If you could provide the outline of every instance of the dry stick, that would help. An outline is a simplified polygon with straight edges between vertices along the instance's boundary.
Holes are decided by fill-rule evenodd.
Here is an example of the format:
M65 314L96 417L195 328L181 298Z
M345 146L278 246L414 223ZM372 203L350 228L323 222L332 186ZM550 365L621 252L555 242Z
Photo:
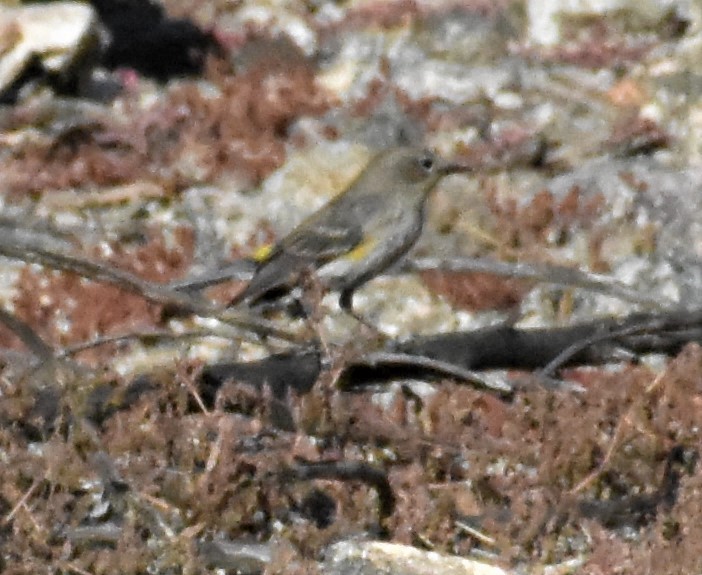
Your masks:
M415 367L435 372L470 383L477 388L487 389L505 394L511 392L510 387L494 385L478 373L447 362L410 354L389 352L375 352L360 358L353 366L363 366L374 367L380 364L387 364L402 367Z
M256 269L256 264L253 260L245 259L240 259L232 262L225 267L211 271L207 271L195 277L191 277L175 281L168 284L170 289L181 291L198 291L217 284L232 280L238 280L247 281L252 278Z
M676 330L693 327L702 323L702 310L682 310L656 316L652 315L638 321L631 319L621 323L619 328L603 330L568 347L560 353L543 368L538 372L538 376L546 379L552 376L554 372L576 355L595 344L615 340L649 331Z
M457 257L444 259L436 258L426 258L407 260L399 267L399 271L432 271L479 272L511 277L528 279L566 286L571 286L584 288L635 303L658 307L662 304L672 304L672 301L666 302L660 297L656 297L641 293L622 283L608 276L580 270L563 266L531 263L508 263L482 258Z
M35 480L32 484L13 508L5 517L2 522L2 525L7 525L13 518L16 515L20 508L25 507L27 501L31 495L41 482L40 478Z
M42 360L51 360L54 356L53 349L27 324L11 313L0 307L0 322L12 331L32 353Z
M72 571L79 575L92 575L91 573L85 570L78 566L74 563L63 563L64 568L68 570Z
M99 263L55 251L18 238L10 242L0 237L0 255L65 271L69 271L92 280L111 284L141 296L151 302L174 307L187 312L207 317L215 317L221 321L241 329L261 335L270 336L289 342L298 343L300 338L294 334L279 328L270 322L244 314L235 310L223 310L207 302L185 293L179 292L139 278L125 271Z
M623 283L608 276L559 265L528 263L519 262L515 263L504 262L483 258L458 257L445 259L429 257L405 260L389 272L400 273L426 271L478 272L510 277L527 279L570 287L578 287L601 293L634 303L657 307L675 302L664 300L661 295L656 297L641 293ZM174 290L195 291L233 279L246 280L251 278L255 269L255 264L248 260L239 260L222 269L207 272L201 276L171 283L169 287Z
M171 340L188 339L202 337L218 337L227 339L227 336L215 334L208 330L194 330L182 333L175 333L165 330L151 330L153 331L134 332L98 337L92 340L66 347L56 354L56 358L61 359L75 355L86 350L101 346L135 340L139 340L146 341L150 339L167 340Z
M167 330L132 331L118 334L97 337L91 340L68 346L63 348L54 355L58 359L63 359L70 357L87 350L106 345L138 340L145 344L149 340L172 341L201 338L217 338L229 341L232 337L230 333L223 332L219 333L211 329L195 329L177 333Z
M210 410L206 407L201 395L193 383L192 379L188 377L183 372L183 367L180 363L179 368L176 372L176 377L183 383L184 383L190 393L201 410L203 414L208 415L210 414Z

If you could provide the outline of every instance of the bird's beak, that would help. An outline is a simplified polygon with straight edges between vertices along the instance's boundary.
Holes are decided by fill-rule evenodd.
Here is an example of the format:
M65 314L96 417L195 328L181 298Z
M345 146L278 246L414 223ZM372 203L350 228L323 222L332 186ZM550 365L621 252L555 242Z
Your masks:
M452 174L461 173L472 171L471 167L467 165L454 163L445 163L440 165L438 169L438 173L443 176Z

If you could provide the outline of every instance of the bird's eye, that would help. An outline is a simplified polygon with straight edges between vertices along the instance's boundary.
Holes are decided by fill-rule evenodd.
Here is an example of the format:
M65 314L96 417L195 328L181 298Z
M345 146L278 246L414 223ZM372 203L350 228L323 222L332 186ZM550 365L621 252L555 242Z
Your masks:
M431 172L434 166L434 159L431 155L426 155L419 158L419 164L422 169L426 172Z

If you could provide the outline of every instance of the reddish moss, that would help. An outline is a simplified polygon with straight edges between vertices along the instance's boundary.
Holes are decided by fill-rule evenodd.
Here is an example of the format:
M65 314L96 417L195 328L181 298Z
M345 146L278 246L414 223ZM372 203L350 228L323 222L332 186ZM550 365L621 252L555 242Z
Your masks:
M511 308L517 305L528 290L528 283L520 280L481 273L472 273L430 270L421 273L422 279L431 291L443 297L454 307L476 311L491 309L500 309Z
M5 188L14 194L93 185L103 186L124 183L158 174L161 184L174 191L195 183L213 180L225 173L235 173L257 182L283 163L288 125L300 116L320 114L328 108L330 102L315 82L315 70L307 60L260 50L259 56L250 63L246 71L234 75L220 63L211 62L208 74L219 95L206 94L195 82L184 82L166 89L165 94L149 109L143 110L126 94L120 115L71 127L58 136L14 147L11 154L1 158L0 168L6 175Z
M26 267L20 275L17 294L14 304L17 315L31 326L42 337L53 346L64 346L88 341L100 336L148 329L160 323L160 306L148 302L138 295L126 292L115 286L87 281L71 273L36 271ZM166 282L181 276L188 267L192 258L193 240L191 231L186 229L175 230L176 243L174 247L168 247L164 238L153 233L147 243L135 247L120 243L113 246L112 263L148 280ZM108 347L84 352L81 357L85 360L94 360L114 351Z

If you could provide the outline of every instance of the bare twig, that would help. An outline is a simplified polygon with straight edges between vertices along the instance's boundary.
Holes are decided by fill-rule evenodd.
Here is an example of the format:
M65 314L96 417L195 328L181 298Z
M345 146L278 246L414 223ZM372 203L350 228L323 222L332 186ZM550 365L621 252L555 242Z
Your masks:
M696 310L678 310L656 315L644 316L640 315L628 318L604 328L566 348L553 359L537 374L541 377L547 378L552 376L555 371L579 353L598 343L620 341L627 337L651 333L659 333L665 331L671 331L675 332L699 326L702 321L702 309Z
M661 297L642 293L608 276L557 265L526 263L508 263L482 258L459 257L461 258L424 258L404 261L397 269L402 272L411 271L425 271L480 272L515 278L521 278L571 287L578 287L602 293L631 302L659 308L673 303Z
M42 360L47 360L53 358L53 350L30 326L13 314L0 307L0 322L13 332L32 353Z
M67 254L44 246L15 234L0 237L0 255L10 258L42 265L54 269L72 272L94 281L108 283L137 294L152 302L168 306L187 313L216 318L239 329L260 335L268 336L291 342L299 342L299 336L282 329L270 322L239 310L229 309L225 310L193 295L177 291L165 286L144 280L128 272L97 262Z
M10 512L7 514L3 520L2 525L7 525L13 518L21 508L25 507L27 502L29 498L39 485L42 481L39 479L35 479L31 486L30 486Z
M482 375L476 372L451 363L422 356L405 353L381 352L374 352L360 358L354 362L354 367L362 366L375 367L382 365L393 367L409 368L413 367L422 370L435 372L439 374L469 383L478 388L505 393L512 392L508 386L497 386Z

